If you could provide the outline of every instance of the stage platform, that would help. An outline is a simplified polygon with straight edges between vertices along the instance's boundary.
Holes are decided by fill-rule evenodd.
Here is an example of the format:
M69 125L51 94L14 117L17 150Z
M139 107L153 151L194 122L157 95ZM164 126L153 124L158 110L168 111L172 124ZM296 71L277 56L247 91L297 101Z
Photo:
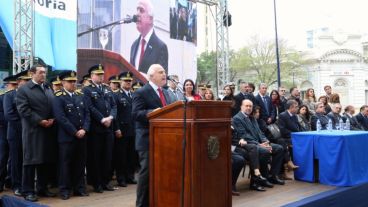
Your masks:
M267 192L258 192L249 190L249 179L240 177L237 184L237 187L241 194L240 196L233 196L233 206L236 207L254 206L261 207L273 207L285 205L322 192L336 188L331 186L325 186L320 184L295 181L287 181L286 185L283 186L277 185L273 188L267 188ZM136 189L136 185L130 185L126 188L120 188L112 192L106 192L99 194L91 192L89 197L72 197L68 200L64 201L59 198L41 198L39 203L47 205L51 207L66 207L64 206L73 207L135 207ZM5 191L3 194L11 195L10 191Z

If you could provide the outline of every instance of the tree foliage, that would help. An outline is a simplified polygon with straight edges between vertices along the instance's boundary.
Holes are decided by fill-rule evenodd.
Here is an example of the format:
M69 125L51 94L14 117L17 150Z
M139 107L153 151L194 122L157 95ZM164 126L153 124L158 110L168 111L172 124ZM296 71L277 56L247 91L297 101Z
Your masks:
M273 39L269 40L262 40L257 36L252 37L247 45L236 51L232 50L229 52L230 68L230 81L236 82L240 79L242 80L257 83L265 83L269 85L277 83L277 67L275 42ZM279 40L279 51L280 63L281 79L282 85L289 87L293 85L297 85L298 81L304 79L306 75L306 70L304 66L310 63L305 58L303 54L288 46L284 40ZM216 54L214 51L209 53L202 53L198 58L198 79L202 82L215 82L216 74Z

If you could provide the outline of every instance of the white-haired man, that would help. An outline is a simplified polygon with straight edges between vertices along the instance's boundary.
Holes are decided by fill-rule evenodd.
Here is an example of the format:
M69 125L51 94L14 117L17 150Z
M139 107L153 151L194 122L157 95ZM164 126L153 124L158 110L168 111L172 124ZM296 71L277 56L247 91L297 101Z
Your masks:
M149 82L139 89L133 94L132 111L132 116L135 121L136 125L136 143L135 147L139 155L139 160L141 168L139 172L139 178L137 188L137 197L136 206L139 207L148 206L149 194L148 192L149 186L149 122L147 116L147 114L155 110L172 103L166 90L162 88L166 83L166 74L164 69L161 65L153 64L148 70L147 74Z
M139 71L143 73L147 73L148 68L153 64L160 64L164 68L167 74L168 66L168 50L166 44L161 40L157 36L153 28L154 17L153 6L151 0L139 0L137 6L137 14L138 20L136 24L137 29L140 35L134 42L131 47L130 58L130 63L136 67Z

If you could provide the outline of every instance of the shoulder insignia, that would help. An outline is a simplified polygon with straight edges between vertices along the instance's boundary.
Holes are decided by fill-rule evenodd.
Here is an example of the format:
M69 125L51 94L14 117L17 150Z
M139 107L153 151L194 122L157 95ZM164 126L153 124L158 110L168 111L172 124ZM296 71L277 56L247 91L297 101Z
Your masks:
M57 97L63 95L63 92L62 91L58 91L55 93L55 97L56 95Z
M83 91L82 93L81 89L77 89L76 91L75 89L75 93L78 95L83 95Z
M6 90L4 94L15 90L16 89L9 89L11 90Z

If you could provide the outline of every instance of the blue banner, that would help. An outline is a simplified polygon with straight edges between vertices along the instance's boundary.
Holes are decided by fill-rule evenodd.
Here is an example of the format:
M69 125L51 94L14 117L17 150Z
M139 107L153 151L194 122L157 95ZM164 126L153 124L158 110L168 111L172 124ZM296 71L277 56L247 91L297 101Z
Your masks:
M62 70L66 69L75 70L77 62L77 0L33 0L34 2L35 13L34 18L34 56L42 59L47 64L52 66L56 70ZM0 10L0 25L2 28L10 45L12 46L14 34L14 1L3 1Z

